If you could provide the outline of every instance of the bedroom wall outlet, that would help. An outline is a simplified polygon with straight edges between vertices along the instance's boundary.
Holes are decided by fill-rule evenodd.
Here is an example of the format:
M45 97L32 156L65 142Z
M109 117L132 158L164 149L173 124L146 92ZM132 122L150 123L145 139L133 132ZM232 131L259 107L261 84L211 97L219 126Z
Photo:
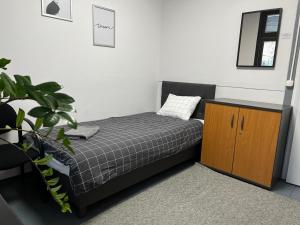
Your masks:
M292 80L287 80L286 83L286 87L293 87L294 85L294 81Z

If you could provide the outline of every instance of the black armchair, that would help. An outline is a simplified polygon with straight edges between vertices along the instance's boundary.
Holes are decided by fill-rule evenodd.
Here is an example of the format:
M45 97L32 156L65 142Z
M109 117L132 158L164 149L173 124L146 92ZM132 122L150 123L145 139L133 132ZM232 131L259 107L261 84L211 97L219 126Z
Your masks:
M24 167L26 163L30 161L24 154L23 152L14 146L9 144L0 144L0 170L6 170L11 169L16 167L20 167L21 175L25 174L24 173ZM10 105L6 104L0 106L0 128L5 128L7 125L12 128L17 128L16 125L16 121L17 115L15 111ZM30 149L27 153L33 159L38 157L40 153L32 149ZM18 131L18 142L14 144L21 146L23 143L23 138L22 131ZM25 121L31 126L33 126L34 125L30 121L26 119ZM8 132L9 131L0 131L0 135L1 135Z

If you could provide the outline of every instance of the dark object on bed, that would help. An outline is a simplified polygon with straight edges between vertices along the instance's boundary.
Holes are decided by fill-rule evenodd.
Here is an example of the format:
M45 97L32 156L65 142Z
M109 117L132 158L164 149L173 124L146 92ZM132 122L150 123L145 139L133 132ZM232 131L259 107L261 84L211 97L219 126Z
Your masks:
M59 174L66 190L69 193L70 201L77 207L79 216L81 217L85 215L87 206L97 202L126 188L133 185L172 167L191 159L195 160L199 158L197 155L200 151L200 146L198 142L197 144L176 154L149 164L125 174L119 176L96 188L86 193L83 193L79 195L75 195L70 184L69 177ZM202 118L204 110L203 103L203 99L214 99L216 85L191 84L187 83L163 82L162 89L162 104L166 99L166 98L170 93L179 95L190 96L201 96L202 100L197 108L196 118Z
M193 112L192 118L204 119L205 105L205 99L214 99L215 97L216 85L203 84L185 83L176 82L164 81L162 84L162 88L161 105L163 105L167 99L169 94L172 94L180 96L200 96L201 100L197 106L194 113Z

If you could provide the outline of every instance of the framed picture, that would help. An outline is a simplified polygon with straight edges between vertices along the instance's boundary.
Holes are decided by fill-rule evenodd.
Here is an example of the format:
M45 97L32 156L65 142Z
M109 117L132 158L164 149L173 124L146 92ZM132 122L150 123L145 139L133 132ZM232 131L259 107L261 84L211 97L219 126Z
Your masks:
M95 46L99 46L115 48L115 11L113 10L93 5L93 42Z
M45 16L54 18L68 21L72 21L72 0L41 0L42 2L42 15Z

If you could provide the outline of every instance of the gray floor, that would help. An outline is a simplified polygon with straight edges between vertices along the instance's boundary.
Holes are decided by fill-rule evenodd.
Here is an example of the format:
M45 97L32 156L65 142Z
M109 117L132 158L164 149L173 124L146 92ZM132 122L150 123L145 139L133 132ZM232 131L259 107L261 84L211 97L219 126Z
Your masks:
M278 194L283 195L296 200L299 201L300 201L300 187L295 185L289 184L283 181L279 181L276 185L272 191Z
M17 177L0 182L0 192L21 220L26 225L47 225L53 224L58 225L62 224L67 225L79 225L102 212L109 209L118 203L122 202L131 197L141 192L151 186L156 184L181 171L191 167L194 163L187 163L157 176L109 198L98 204L96 204L89 208L89 212L86 218L82 219L77 218L75 214L67 215L61 214L54 203L50 202L46 203L41 200L41 196L35 185L31 174L27 175L23 181L20 177ZM300 187L299 187L280 181L276 185L272 191L278 194L300 201Z

